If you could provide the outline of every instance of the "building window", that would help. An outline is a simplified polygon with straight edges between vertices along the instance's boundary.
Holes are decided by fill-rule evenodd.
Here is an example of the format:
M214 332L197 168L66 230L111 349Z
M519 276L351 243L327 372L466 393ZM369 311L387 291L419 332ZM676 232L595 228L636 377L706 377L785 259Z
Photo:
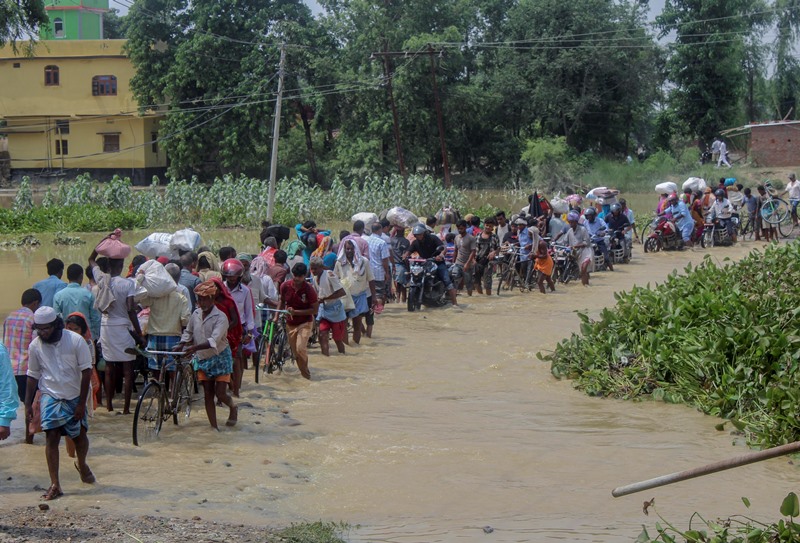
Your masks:
M156 132L151 132L151 149L152 153L157 154L158 154L158 133Z
M58 66L51 65L45 67L44 71L45 79L45 86L56 86L60 85L59 70Z
M56 120L56 128L57 132L61 135L66 135L70 133L70 127L69 120Z
M56 18L54 21L54 34L56 38L61 38L65 37L64 31L63 20L60 18Z
M120 148L119 134L103 134L103 153L119 152Z
M92 92L93 96L112 96L117 95L117 78L112 75L100 75L92 77Z
M21 67L21 63L17 62L16 62L14 63L13 64L13 68L19 68Z
M55 140L55 155L68 155L68 140Z

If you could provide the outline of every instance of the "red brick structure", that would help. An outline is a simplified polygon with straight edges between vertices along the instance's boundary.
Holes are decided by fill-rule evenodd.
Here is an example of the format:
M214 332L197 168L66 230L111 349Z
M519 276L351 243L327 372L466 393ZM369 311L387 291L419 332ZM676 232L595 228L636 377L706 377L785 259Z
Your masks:
M790 167L800 164L800 121L775 121L748 125L743 127L750 130L749 158L755 165L763 167Z

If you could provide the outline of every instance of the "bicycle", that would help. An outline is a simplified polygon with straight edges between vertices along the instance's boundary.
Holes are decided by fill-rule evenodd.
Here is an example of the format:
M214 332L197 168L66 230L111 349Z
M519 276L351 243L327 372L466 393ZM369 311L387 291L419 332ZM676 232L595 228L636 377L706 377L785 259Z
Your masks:
M791 206L784 200L777 195L777 191L772 185L770 181L765 181L764 186L766 189L766 199L762 204L760 213L763 220L769 224L777 227L781 236L785 238L789 236L794 227L791 216Z
M496 293L499 296L501 290L513 291L514 287L519 287L520 292L526 292L529 288L528 282L517 266L519 262L520 252L514 249L503 252L495 258L495 272L499 276Z
M738 210L740 218L739 225L738 237L743 240L748 240L752 239L755 232L755 217L748 213L745 207L743 207Z
M289 311L272 309L259 304L256 308L262 312L263 327L259 341L255 366L255 382L259 384L259 375L261 367L269 374L274 373L276 369L281 373L286 359L292 359L292 354L289 346L285 323L285 317ZM278 321L269 317L271 313L279 315Z
M175 426L188 420L191 412L192 390L194 379L194 370L191 363L184 361L185 353L166 351L152 351L132 349L145 356L157 356L160 364L159 379L150 377L137 401L133 419L132 432L133 445L138 446L143 443L155 440L160 432L163 422L171 417ZM166 377L169 372L165 370L167 356L174 357L176 365L175 376L172 386L171 395L167 386Z

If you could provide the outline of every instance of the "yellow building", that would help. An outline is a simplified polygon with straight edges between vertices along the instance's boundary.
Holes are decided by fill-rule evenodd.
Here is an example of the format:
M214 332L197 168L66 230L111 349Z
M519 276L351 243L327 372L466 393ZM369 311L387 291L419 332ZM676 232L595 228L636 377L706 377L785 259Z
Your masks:
M48 40L37 43L32 57L18 56L8 46L0 49L0 116L8 125L0 130L7 135L12 175L15 180L27 174L32 178L71 177L86 172L103 181L116 174L130 177L136 184L149 184L153 175L164 175L167 164L166 153L157 146L159 115L153 112L140 117L137 104L129 88L129 81L136 71L123 52L124 40Z

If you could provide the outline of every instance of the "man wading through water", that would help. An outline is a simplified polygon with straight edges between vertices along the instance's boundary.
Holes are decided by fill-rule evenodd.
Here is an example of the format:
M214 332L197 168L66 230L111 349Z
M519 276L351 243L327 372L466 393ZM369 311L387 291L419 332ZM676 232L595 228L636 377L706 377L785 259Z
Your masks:
M77 454L76 468L82 481L90 484L95 482L95 477L86 462L89 445L87 434L88 424L86 406L91 377L92 359L87 343L81 336L64 328L64 323L52 307L41 307L34 313L34 325L38 335L31 344L29 351L28 380L25 401L26 416L32 418L33 412L32 404L37 386L41 393L41 425L46 435L45 451L51 485L41 499L52 500L63 495L59 479L59 446L62 435L69 436L74 442Z

